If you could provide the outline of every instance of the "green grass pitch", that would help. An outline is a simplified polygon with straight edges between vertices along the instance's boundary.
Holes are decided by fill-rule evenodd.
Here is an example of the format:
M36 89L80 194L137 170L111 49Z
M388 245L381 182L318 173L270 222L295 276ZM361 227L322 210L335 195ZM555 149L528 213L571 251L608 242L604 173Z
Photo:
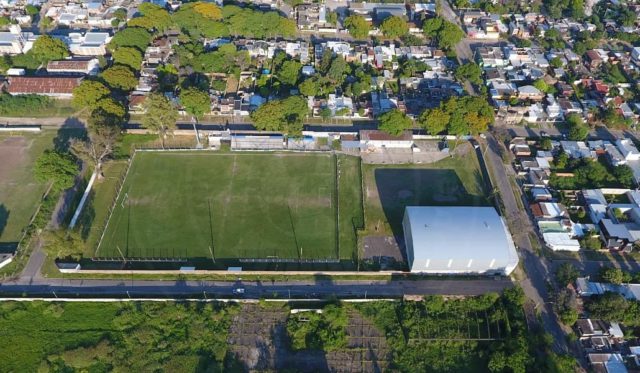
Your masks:
M336 187L336 162L334 156L327 154L308 154L288 153L284 154L179 152L137 152L96 253L96 257L120 257L141 258L158 257L211 258L212 254L217 259L254 258L320 259L351 258L356 248L352 220L363 213L361 204L352 202L360 198L358 164L350 157L340 156L341 177L345 180L354 180L353 185L338 184L340 200L344 200L345 209L340 211Z

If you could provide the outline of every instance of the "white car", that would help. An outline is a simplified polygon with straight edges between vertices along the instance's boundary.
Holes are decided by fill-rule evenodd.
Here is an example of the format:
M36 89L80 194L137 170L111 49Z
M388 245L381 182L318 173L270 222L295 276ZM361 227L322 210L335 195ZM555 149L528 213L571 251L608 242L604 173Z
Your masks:
M245 293L245 289L243 288L235 288L237 289L233 289L232 293L236 295L243 294Z

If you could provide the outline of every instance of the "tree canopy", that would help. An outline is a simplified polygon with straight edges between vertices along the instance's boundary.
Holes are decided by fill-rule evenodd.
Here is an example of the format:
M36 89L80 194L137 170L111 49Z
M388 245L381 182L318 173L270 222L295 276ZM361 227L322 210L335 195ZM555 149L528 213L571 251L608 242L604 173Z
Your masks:
M411 129L413 126L413 121L408 117L401 111L397 109L393 109L383 114L378 118L380 123L378 128L383 131L393 136L397 136L401 135L405 131Z
M398 38L408 33L410 28L404 18L397 16L391 16L384 19L381 25L380 29L384 36L390 38Z
M134 71L140 71L143 58L142 53L138 49L134 47L118 47L112 54L115 63L118 64L130 67Z
M344 20L344 25L347 29L352 37L359 39L363 39L367 37L369 33L370 29L369 24L363 16L359 15L351 15Z
M184 108L186 112L192 115L197 119L200 119L204 115L211 111L211 100L208 93L193 87L182 90L180 94L180 103Z
M152 31L163 31L169 28L172 24L172 20L170 15L167 10L160 6L152 3L144 2L137 7L142 16L131 19L127 24L131 27L140 27Z
M42 182L48 182L52 183L52 189L60 191L64 190L73 186L78 169L76 161L72 155L68 153L51 150L47 150L36 160L33 171L36 179Z
M482 69L474 62L468 62L457 67L454 73L455 77L460 80L467 79L472 83L478 85L482 83Z
M494 113L493 109L484 98L473 96L458 97L454 96L441 103L439 108L429 109L425 110L420 116L418 121L429 133L434 134L444 132L443 127L446 122L446 129L447 133L458 136L470 134L475 135L486 131L494 119Z
M276 131L291 135L297 135L301 133L303 126L303 121L308 112L308 108L306 100L299 96L292 96L285 99L271 101L261 106L250 115L257 130L272 131Z
M112 88L119 89L127 91L134 89L137 85L138 81L135 75L129 67L122 65L115 65L103 71L101 75L102 79Z
M69 52L66 44L62 40L46 35L41 35L33 44L33 46L30 52L36 60L42 63L46 63L52 60L57 60L65 58L69 56Z
M435 40L440 48L450 50L464 37L464 33L457 25L439 17L431 18L424 22L423 31L425 35Z
M277 73L278 79L284 84L292 86L295 86L299 78L302 65L300 62L293 60L287 60L278 68Z
M169 99L162 95L157 93L153 93L148 95L144 102L145 115L143 117L141 123L142 127L146 128L158 134L162 144L163 149L164 148L165 140L167 134L172 132L176 127L176 122L178 117L178 113L176 109Z
M566 123L569 128L568 139L576 141L582 141L586 139L589 133L589 129L584 123L583 119L577 114L571 114L566 117Z
M109 44L109 48L113 51L121 47L132 47L137 48L140 52L144 52L151 40L151 33L146 30L146 29L138 27L128 27L115 33Z
M93 109L99 100L110 95L111 93L110 89L102 83L98 81L84 79L73 91L73 95L72 104L78 108L88 108Z

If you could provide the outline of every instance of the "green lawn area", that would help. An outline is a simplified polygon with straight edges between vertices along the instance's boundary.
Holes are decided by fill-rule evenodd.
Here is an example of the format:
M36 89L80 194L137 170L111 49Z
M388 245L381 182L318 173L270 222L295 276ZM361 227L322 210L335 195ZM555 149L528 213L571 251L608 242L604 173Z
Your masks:
M0 134L0 247L12 247L20 239L23 228L27 225L46 189L46 185L35 180L33 173L33 165L38 156L46 149L54 147L53 140L56 135L56 131L43 131L37 134Z
M341 157L341 168L344 178L339 186L346 197L340 199L344 205L340 210L340 220L336 221L337 209L335 195L335 160L331 154L280 154L181 152L137 152L97 253L98 257L120 257L119 250L127 257L178 257L209 260L212 254L217 259L257 258L320 259L337 258L336 229L341 229L339 258L351 258L355 249L355 234L351 220L359 211L353 197L359 194L359 184L347 185L359 178L356 160ZM105 191L96 190L94 210L108 209L112 196L99 196L114 189L105 185ZM96 217L94 226L99 226L101 220Z
M431 164L381 165L364 164L363 168L365 203L365 235L399 235L402 231L402 220L404 212L406 206L436 206L440 205L489 206L490 202L487 197L486 188L477 158L473 152L469 152L463 156L453 156Z
M2 302L0 306L0 326L3 336L0 340L0 348L3 358L1 372L58 372L67 371L101 372L110 371L135 372L159 371L162 366L167 372L182 371L221 371L227 348L227 333L235 307L231 305L172 303L60 303L38 302Z

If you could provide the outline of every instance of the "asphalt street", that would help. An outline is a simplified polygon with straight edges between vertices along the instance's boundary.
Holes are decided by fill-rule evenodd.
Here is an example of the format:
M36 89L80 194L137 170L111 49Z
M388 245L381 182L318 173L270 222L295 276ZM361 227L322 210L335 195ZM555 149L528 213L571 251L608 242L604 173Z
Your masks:
M567 352L565 333L558 322L549 302L549 294L547 289L551 282L552 273L550 273L548 264L545 258L536 255L529 239L529 233L534 232L531 221L526 213L519 208L514 191L510 183L500 154L501 146L491 134L487 134L486 142L485 162L489 163L493 172L492 182L499 190L503 205L505 217L509 223L513 238L516 245L527 276L520 284L526 295L534 304L535 309L539 312L544 328L554 337L554 351L559 352Z
M212 281L163 281L141 280L103 280L31 279L23 277L19 280L0 284L0 295L23 294L30 296L48 295L53 296L76 295L100 297L113 296L125 298L140 295L160 297L176 297L205 294L210 297L234 297L233 289L244 289L243 297L257 299L266 297L283 299L294 298L326 298L334 296L340 298L366 298L402 297L404 295L479 295L489 292L499 292L514 285L509 278L460 280L435 279L427 280L396 280L392 281L350 280L333 281L324 279L316 281L248 281L238 280L234 282Z

